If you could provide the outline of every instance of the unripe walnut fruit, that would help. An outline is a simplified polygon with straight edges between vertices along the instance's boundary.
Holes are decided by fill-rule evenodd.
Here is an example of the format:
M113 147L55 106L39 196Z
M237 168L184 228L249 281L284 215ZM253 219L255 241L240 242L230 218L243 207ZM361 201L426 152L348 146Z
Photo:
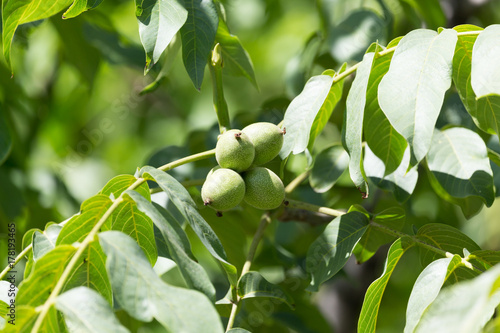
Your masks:
M241 176L236 172L230 169L221 168L213 171L207 178L201 189L201 194L204 204L218 211L224 211L232 208L240 204L244 197L245 193L245 184Z
M283 183L279 177L275 173L268 169L263 167L257 167L248 171L243 174L246 190L244 198L244 201L256 208L264 210L270 210L279 207L284 200L285 196L285 192Z
M239 130L228 130L219 137L216 147L215 157L219 165L223 168L228 168L240 172L249 168L252 164L255 154L255 149L253 144L246 134Z
M252 165L261 165L270 161L278 155L283 145L283 136L285 131L280 129L279 127L271 123L265 122L260 122L249 125L241 131L246 134L252 142L255 148L255 157Z

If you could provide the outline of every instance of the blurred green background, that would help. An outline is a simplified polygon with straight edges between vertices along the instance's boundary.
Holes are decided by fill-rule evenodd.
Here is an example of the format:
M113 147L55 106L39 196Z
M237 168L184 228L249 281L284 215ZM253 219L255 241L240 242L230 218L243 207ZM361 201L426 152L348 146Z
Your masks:
M62 20L59 14L49 19L21 26L16 33L13 45L13 78L4 60L0 61L0 121L12 140L12 150L0 168L0 259L3 267L6 261L7 223L16 222L17 249L21 250L22 235L30 228L43 228L48 221L59 222L78 212L80 203L97 192L115 175L135 172L136 168L146 164L154 153L167 146L180 146L163 152L166 159L214 148L217 132L216 117L213 111L211 82L207 70L201 92L195 89L185 71L180 54L172 57L168 54L144 77L145 56L139 38L134 1L105 0L100 6L74 19ZM224 76L225 93L234 127L240 127L257 120L279 122L290 100L299 93L309 77L329 68L338 69L343 62L356 63L371 43L377 41L383 44L414 29L426 27L433 29L467 23L483 27L500 22L500 1L462 0L437 1L387 0L380 1L304 0L223 0L230 30L238 36L252 59L259 90L243 77ZM296 324L297 332L317 331L331 324L339 332L352 332L366 286L381 273L384 257L383 253L361 266L351 263L311 299L320 309L318 322L326 324L316 329ZM424 173L420 171L420 180L412 197L404 206L409 226L434 222L447 223L460 228L485 249L500 250L500 228L496 218L500 212L498 202L467 222L459 208L440 199L432 190ZM270 279L280 282L303 261L308 246L322 229L292 222L277 224L270 230L257 264ZM380 332L398 332L402 330L406 303L412 286L421 269L417 256L410 254L397 268L384 298L379 323ZM361 201L359 194L347 178L327 194L315 194L307 185L300 186L296 196L310 202L342 208ZM457 99L456 91L450 89L439 123L474 126ZM315 152L339 139L345 102L339 102L330 122L316 144ZM398 204L391 194L375 189L370 199L362 203L373 212ZM291 256L293 264L282 267L264 259L267 251L275 252L275 246ZM163 63L174 60L171 69L154 92L140 95L141 90L156 79ZM304 170L307 158L298 155L289 162L285 176L285 183ZM202 178L210 166L207 162L195 169L180 169L176 176L182 180ZM257 222L236 227L242 238L250 238ZM260 331L288 331L275 323L264 323ZM231 228L207 217L219 234ZM217 267L211 262L205 264L217 281ZM350 83L348 79L344 91L344 101ZM220 282L219 291L224 291L224 282ZM274 314L277 323L281 320L280 314Z

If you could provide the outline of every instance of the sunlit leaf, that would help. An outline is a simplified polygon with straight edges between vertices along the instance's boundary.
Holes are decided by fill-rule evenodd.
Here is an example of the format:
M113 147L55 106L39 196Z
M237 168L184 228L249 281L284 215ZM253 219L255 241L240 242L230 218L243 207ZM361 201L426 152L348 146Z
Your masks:
M365 148L364 165L365 175L380 188L391 191L399 202L403 202L407 200L414 191L418 178L417 165L409 170L408 167L410 160L410 154L409 147L407 147L400 165L392 174L385 175L385 166L382 160L380 160L371 150L367 145Z
M452 257L444 258L436 260L431 263L422 271L414 285L409 299L406 314L406 323L404 332L407 333L414 332L415 328L424 312L435 299L440 291L444 283L452 272L461 264L461 258L457 254Z
M38 231L33 234L33 259L36 261L41 258L45 254L51 250L55 247L57 238L62 228L62 226L55 224L51 224L53 225L49 225L43 233Z
M378 89L379 103L383 111L393 126L408 142L411 148L411 154L410 165L415 165L425 157L430 146L435 124L444 99L444 94L451 84L452 59L457 39L457 33L453 30L443 30L439 35L434 31L419 29L411 32L401 39L393 55L388 73L383 77Z
M3 53L9 67L11 66L11 47L14 34L19 25L47 18L55 14L68 7L73 0L56 0L52 1L34 0L4 0L2 3L2 31Z
M279 156L284 159L292 152L297 155L302 152L307 148L309 141L311 129L316 116L322 107L330 91L334 77L327 75L315 76L308 80L302 92L296 97L292 101L289 105L285 113L284 119L284 123L287 133L284 137L284 143Z
M75 242L81 242L90 232L95 225L101 218L112 203L109 199L101 195L97 195L85 201L82 205L82 213L75 218L68 221L63 227L58 236L56 245L67 244L72 244Z
M310 135L308 144L309 150L312 150L316 137L319 136L322 131L328 122L337 104L342 97L343 88L344 84L344 80L342 80L333 83L328 94L316 116L311 127ZM344 63L336 74L333 70L328 70L323 73L325 75L338 75L342 73L346 70L347 65L348 64Z
M427 162L429 169L443 188L453 197L464 198L471 196L477 196L483 199L487 206L491 206L495 197L493 185L493 174L491 169L486 146L484 142L479 135L472 131L464 128L452 128L442 131L436 130L432 139L432 143L427 156Z
M137 178L131 175L119 175L110 180L99 193L109 196L108 197L112 195L114 198L118 198L118 196L130 186L136 182ZM147 183L143 183L134 190L142 195L149 200L151 199L149 187L148 188Z
M343 144L350 156L349 167L349 172L352 180L357 188L362 192L364 197L368 197L368 186L362 168L362 145L363 119L366 100L366 95L367 87L373 60L375 53L371 52L364 55L363 60L356 72L356 76L349 91L346 103L346 107L344 119L343 134L342 138Z
M66 324L71 332L119 332L117 333L129 332L129 330L122 326L115 316L109 303L96 292L91 289L83 287L77 287L66 292L58 296L56 302L56 306L64 315Z
M112 291L109 279L105 267L106 257L98 241L94 240L86 248L83 253L80 261L75 266L68 277L65 285L65 289L69 289L81 286L87 287L99 292L104 299L111 305L113 302Z
M136 0L137 13L136 13L139 25L139 34L146 53L146 60L145 73L147 73L151 68L160 58L160 57L173 38L185 23L188 16L188 12L183 6L183 1L175 0Z
M382 161L385 167L384 176L393 173L401 164L407 144L406 140L394 129L382 110L379 105L378 94L378 89L380 82L389 69L389 67L393 54L392 52L385 55L381 56L376 52L370 73L366 94L366 104L363 122L363 128L365 139L372 152ZM401 38L390 42L387 48L396 47Z
M496 122L491 122L488 114L493 115L491 112L479 112L476 96L471 85L471 71L473 50L473 46L478 35L470 34L472 35L460 35L456 44L455 53L453 60L453 80L462 101L466 109L473 119L476 125L483 130L488 132L490 128L492 129L496 127ZM461 25L453 28L458 32L483 30L484 29L471 25Z
M416 332L442 332L465 333L472 333L481 332L483 327L490 319L494 313L496 308L500 302L500 293L498 281L500 276L500 265L496 266L480 275L474 279L456 284L445 289L441 292L423 315L415 331Z
M148 216L138 209L135 202L131 200L124 200L117 208L114 213L110 230L116 230L124 233L135 239L148 258L152 266L153 266L157 258L157 250L155 240L153 223Z
M384 271L380 277L371 284L366 292L359 319L358 324L358 332L375 333L379 309L382 298L389 279L391 276L397 264L404 253L415 244L409 238L400 238L392 244L389 250L387 260L384 269Z
M104 0L74 0L73 4L71 5L63 15L63 19L73 18L88 10L92 9L98 6Z
M122 233L115 231L108 231L99 234L100 242L107 256L106 267L112 284L114 297L119 305L131 316L142 321L150 321L154 318L164 326L167 330L175 332L222 332L222 325L219 317L214 307L206 296L199 292L170 286L164 283L156 274L140 248L134 240Z
M19 287L19 291L16 297L16 305L27 305L36 307L43 304L48 298L58 279L61 275L65 267L65 264L70 258L76 250L73 246L67 245L60 245L44 255L43 257L34 264L33 271L28 278L21 283Z

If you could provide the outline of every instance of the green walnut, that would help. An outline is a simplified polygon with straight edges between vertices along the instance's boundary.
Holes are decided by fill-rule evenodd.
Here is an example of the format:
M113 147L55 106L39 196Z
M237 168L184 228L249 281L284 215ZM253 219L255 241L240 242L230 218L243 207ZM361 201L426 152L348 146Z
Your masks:
M249 168L254 160L255 154L255 149L253 144L246 134L239 130L228 130L219 137L216 147L215 157L219 165L223 168L228 168L240 172Z
M285 131L280 129L279 127L271 123L265 122L260 122L249 125L241 131L246 134L252 142L255 148L255 157L252 165L262 165L274 159L279 153L283 144L283 138Z
M221 168L215 170L208 176L203 185L201 190L201 194L204 204L218 211L223 211L231 209L241 203L245 195L245 184L242 177L236 172L230 169Z
M257 167L244 173L243 177L245 184L246 190L244 198L244 201L256 208L264 210L269 210L274 209L280 206L284 200L285 194L284 186L280 178L275 173L268 169L263 167Z

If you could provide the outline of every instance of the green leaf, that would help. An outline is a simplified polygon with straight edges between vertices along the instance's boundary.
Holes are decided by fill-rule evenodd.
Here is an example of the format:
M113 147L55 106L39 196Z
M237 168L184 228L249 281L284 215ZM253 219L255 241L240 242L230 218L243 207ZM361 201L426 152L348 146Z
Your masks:
M420 320L421 317L429 306L436 298L444 283L453 271L462 264L460 256L455 255L452 257L444 258L436 260L431 263L422 271L414 285L409 299L406 314L406 323L404 331L406 333L414 332L415 328Z
M355 78L351 86L346 102L342 140L343 144L350 156L349 167L350 176L356 187L363 193L363 197L368 197L368 186L362 168L362 142L363 120L366 98L367 87L373 60L375 53L371 52L364 55L363 60L357 70Z
M473 46L478 35L459 35L453 60L453 80L462 101L466 109L473 119L476 125L483 130L488 132L493 125L496 126L495 122L491 122L488 116L488 113L479 112L475 94L471 85L471 71L473 50ZM453 28L458 32L483 30L484 29L471 25L461 25ZM492 115L491 110L490 110L489 114Z
M36 307L43 304L48 298L58 279L62 273L65 267L65 264L71 257L76 250L73 246L67 245L62 245L56 247L45 255L39 260L34 265L33 271L28 278L21 283L19 287L19 291L16 298L16 305L27 305Z
M500 25L492 25L485 28L479 35L475 41L472 52L471 77L471 82L472 88L478 99L479 98L492 94L500 94L500 84L498 81L498 77L500 74L500 51L495 47L500 41Z
M175 242L180 245L182 249L190 258L194 258L191 249L191 245L187 235L179 222L170 211L169 211L162 206L154 202L153 203L154 208L164 217L165 222L169 224L169 230L174 233L172 236L175 237ZM162 228L156 227L157 221L153 220L156 228L161 235L161 237L167 248L166 251L170 254L168 248L168 243L172 241L164 237L161 231ZM169 235L166 232L165 235Z
M349 163L349 157L347 153L344 149L341 144L336 144L323 150L317 155L309 177L309 180L312 188L319 193L323 193L331 189L339 178L347 168Z
M158 277L150 265L141 249L133 239L117 231L108 231L99 234L100 243L107 256L106 267L112 284L114 297L116 301L130 316L141 321L150 321L154 318L164 326L168 331L177 332L222 332L223 328L218 315L214 307L206 296L197 291L173 287L166 284Z
M425 22L427 26L431 29L436 29L445 26L447 22L446 17L444 13L438 0L399 0L405 2L409 4L418 14Z
M64 287L66 290L82 286L92 289L100 293L111 306L113 303L112 289L110 283L105 267L106 257L98 241L94 239L87 247L82 254L81 260L73 269L70 274Z
M184 65L196 89L200 90L203 79L205 67L216 37L219 21L216 8L212 0L184 0L184 6L187 10L188 14L187 20L180 30L181 34L183 59Z
M388 175L385 175L385 165L371 150L369 146L365 146L364 166L366 176L380 188L391 191L399 202L404 202L409 198L415 188L418 178L417 165L409 170L408 167L410 160L410 152L409 147L407 147L400 165L394 172Z
M432 140L432 144L427 156L427 161L429 169L446 192L454 197L461 198L472 196L480 197L490 207L495 198L493 183L493 173L491 169L486 146L484 142L479 135L472 131L464 128L451 128L443 131L436 130Z
M57 309L63 313L66 324L70 332L116 332L121 333L130 331L120 324L108 302L92 289L81 287L77 287L66 292L58 296L55 304Z
M123 202L119 204L113 215L111 229L112 230L120 231L135 239L141 248L145 253L152 266L154 266L157 258L157 250L155 240L153 222L144 212L140 211L133 200L129 200L125 197Z
M215 42L220 44L223 62L223 72L235 76L242 76L246 78L258 89L258 87L255 76L252 62L247 52L243 47L238 37L230 33L227 25L223 18L219 16L219 21L218 28L216 33Z
M3 107L0 107L0 165L2 165L8 157L10 154L12 147L12 139L10 134L9 127L5 118L4 109Z
M154 181L159 185L173 203L186 219L193 230L200 239L203 244L211 254L215 258L220 261L228 276L230 283L235 286L237 283L237 271L235 267L227 261L227 256L223 247L219 239L210 226L202 217L197 210L195 203L185 188L176 180L168 174L152 167L143 167L140 172L141 176Z
M347 18L334 27L329 32L329 37L327 41L330 53L338 62L342 62L354 59L359 60L362 58L364 52L370 45L373 41L377 40L383 43L385 42L387 34L386 24L379 15L370 10L362 9L358 9L349 14Z
M374 57L366 93L366 100L365 113L363 121L363 129L366 142L373 152L383 163L385 167L384 176L393 173L401 164L407 144L406 140L394 129L389 121L380 107L378 97L378 90L380 82L389 69L389 67L393 54L391 53L381 56L377 51ZM388 48L397 46L400 38L391 42L387 47Z
M119 195L134 183L137 181L137 178L131 175L119 175L110 180L99 193L109 196L113 195L113 198L118 198ZM134 190L144 196L147 200L151 201L150 191L147 183L143 183Z
M464 248L471 252L482 250L474 241L457 229L446 224L430 223L421 227L418 231L416 237L426 243L432 246L450 253L455 254L462 255ZM424 248L420 248L420 256L422 265L426 266L431 262L441 257L441 256L430 250Z
M472 96L467 98L476 97L476 108L471 114L477 125L483 130L491 134L496 134L500 133L500 86L497 79L500 69L498 62L500 59L500 53L495 46L500 42L500 25L490 25L479 34L473 45L470 66L470 83Z
M425 157L430 146L434 128L444 99L444 94L451 84L452 59L457 39L456 31L446 29L439 34L434 31L419 29L411 32L401 39L393 55L388 73L381 80L378 91L380 106L392 125L408 142L411 148L411 154L410 165L415 165ZM439 57L429 56L439 53Z
M187 237L181 228L174 229L172 225L177 222L170 214L169 218L170 222L168 222L164 215L157 210L152 204L135 191L127 191L124 196L126 200L132 200L137 204L137 208L151 219L160 231L167 244L169 253L178 266L183 277L189 287L204 293L210 300L215 301L215 289L203 267L191 258L192 254L189 247L189 243L186 245Z
M7 321L13 319L9 315L13 305L15 310L15 296L18 292L18 288L16 287L11 288L13 282L2 280L0 280L0 329L4 328L2 327Z
M500 251L482 250L478 251L474 251L470 253L469 257L469 261L473 265L477 267L481 267L485 270L489 269L500 262Z
M353 253L360 264L371 258L382 245L389 243L395 240L395 237L388 234L382 231L378 228L370 224L361 238L354 248ZM405 211L399 207L391 207L373 216L372 221L383 227L387 227L393 230L399 231L403 228L406 217L405 216Z
M410 238L405 237L397 240L392 244L388 252L388 255L382 275L370 285L365 295L358 323L358 332L374 333L376 330L376 326L381 300L389 279L397 264L400 259L405 252L414 245Z
M461 209L465 217L469 219L479 213L484 206L484 201L480 198L475 196L471 196L466 198L456 198L450 195L441 185L434 175L430 170L426 169L427 171L428 179L433 189L440 197L449 202L458 205Z
M63 19L66 19L73 18L88 10L95 8L104 0L74 0L73 4L69 7L63 15Z
M85 201L82 205L82 213L76 217L71 219L65 224L60 232L56 242L57 246L64 244L72 244L76 242L81 242L90 232L95 225L101 218L112 203L110 199L102 195L97 195Z
M49 225L43 233L38 231L33 234L33 257L34 261L39 260L44 255L55 247L57 238L62 228L63 227L57 224Z
M238 287L237 291L238 295L242 299L248 298L259 297L273 298L281 301L285 303L292 309L294 308L294 302L292 298L280 287L267 281L260 273L251 271L247 273L241 277L238 283Z
M306 260L306 269L311 275L312 279L308 290L316 292L321 284L336 274L345 264L349 258L354 247L365 231L368 225L368 219L366 215L356 211L338 217L328 224L321 236L316 239L311 245L308 250Z
M291 153L298 154L304 151L307 147L309 142L311 129L318 113L321 109L331 89L333 81L333 77L329 75L318 75L309 79L301 93L291 101L285 113L284 119L284 123L287 133L284 137L284 141L283 146L280 152L280 156L283 160Z
M6 328L1 332L5 333L9 333L20 332L25 333L30 332L39 313L39 312L35 311L35 307L16 304L16 316L15 325L7 324Z
M342 97L343 88L344 84L344 80L340 80L339 82L334 82L331 87L326 98L323 103L316 116L311 127L308 147L311 152L315 140L320 134L323 130L325 126L328 122L337 104ZM323 75L332 75L334 78L336 74L337 75L342 74L346 69L348 63L344 63L337 74L332 70L323 71Z
M147 73L151 68L160 58L160 57L173 38L185 23L188 17L188 12L178 0L136 0L137 13L137 17L139 25L139 33L142 44L146 53L146 60L145 73Z
M490 320L500 302L499 280L500 276L500 264L496 266L480 275L472 280L459 283L445 289L441 292L423 315L415 331L416 332L439 332L472 333L481 332L486 323Z
M240 328L233 328L226 332L229 333L251 333L250 331Z
M47 18L57 13L70 5L73 0L55 0L51 1L35 0L4 0L2 3L2 35L3 53L8 66L11 67L11 47L14 34L19 25Z

